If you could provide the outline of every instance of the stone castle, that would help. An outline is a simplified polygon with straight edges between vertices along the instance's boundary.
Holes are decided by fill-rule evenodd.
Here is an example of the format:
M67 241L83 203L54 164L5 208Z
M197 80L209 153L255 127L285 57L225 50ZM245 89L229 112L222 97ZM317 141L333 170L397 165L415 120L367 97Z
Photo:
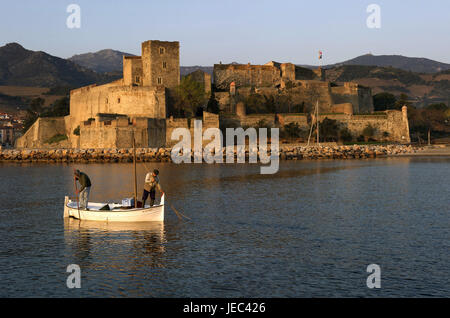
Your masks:
M180 49L179 42L153 41L142 42L142 55L138 57L123 57L123 78L104 85L91 85L70 91L70 115L59 118L41 118L15 143L18 148L46 148L50 147L79 148L124 148L131 147L134 135L137 147L157 147L170 146L177 141L171 141L171 131L176 128L186 128L193 129L190 119L167 117L168 92L180 85ZM377 115L370 115L373 111L371 90L354 83L344 83L340 86L326 81L321 69L311 70L288 63L270 62L264 65L218 64L214 65L213 81L209 74L199 71L191 73L191 79L202 83L207 94L213 93L225 117L234 117L242 127L251 126L264 118L269 124L297 122L301 127L308 127L306 112L310 112L315 102L319 101L320 120L326 117L335 119L357 134L369 123L375 127L379 133L388 132L391 141L410 142L406 111L390 111ZM304 113L268 114L247 115L243 99L253 93L257 93L265 96L288 95L292 103L304 105ZM203 111L203 129L219 126L219 115ZM64 136L57 144L52 144L48 141L56 136Z
M326 81L321 69L312 70L297 66L291 63L278 63L272 61L264 65L214 64L214 86L218 91L215 95L223 106L228 105L230 112L236 112L236 106L227 91L233 96L237 95L246 96L253 92L258 92L264 95L289 94L293 103L307 105L309 110L315 102L319 99L319 112L324 113L368 113L373 112L373 105L371 89L351 82L343 83L342 87Z

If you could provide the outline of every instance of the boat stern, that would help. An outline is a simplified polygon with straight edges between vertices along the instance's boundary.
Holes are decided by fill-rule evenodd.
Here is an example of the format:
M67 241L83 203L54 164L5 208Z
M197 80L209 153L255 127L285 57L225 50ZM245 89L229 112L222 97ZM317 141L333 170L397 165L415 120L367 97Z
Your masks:
M63 217L66 218L70 217L69 216L69 207L68 209L69 197L67 196L65 196L64 207L64 213Z

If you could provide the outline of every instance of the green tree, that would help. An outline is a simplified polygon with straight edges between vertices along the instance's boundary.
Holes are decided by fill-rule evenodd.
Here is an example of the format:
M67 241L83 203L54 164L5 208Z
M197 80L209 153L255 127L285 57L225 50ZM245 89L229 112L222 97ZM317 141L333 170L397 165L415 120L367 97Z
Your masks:
M320 135L319 136L322 140L326 142L329 141L336 141L338 140L338 136L339 128L337 121L332 119L326 118L319 124L319 131Z
M291 122L290 124L284 125L283 129L281 131L281 137L288 139L298 138L301 137L302 131L298 123Z
M246 109L246 113L249 114L267 113L267 111L265 105L265 101L266 101L263 95L256 93L252 93L245 97L243 101L245 105Z
M172 90L169 99L169 114L178 117L192 118L198 112L200 108L204 107L207 101L207 97L205 93L204 86L200 83L195 81L189 75L182 78L179 86Z
M388 109L394 109L397 101L395 95L386 92L382 92L373 96L373 100L374 110L377 111L384 111Z
M207 111L215 114L219 114L220 110L219 104L215 97L214 93L212 93L209 100L208 101L207 107Z
M57 100L52 104L50 108L40 114L40 117L62 117L66 116L70 114L70 101L69 97L64 97L62 98Z
M436 104L431 104L426 107L427 110L436 110L445 112L445 111L449 109L449 107L444 103L434 103Z
M401 110L404 105L408 106L408 109L411 105L411 104L408 100L409 98L407 94L402 93L399 97L394 106L394 109Z
M341 141L346 142L351 142L353 139L353 137L350 131L347 127L345 127L341 129L339 133L340 139Z
M26 114L23 125L23 129L22 132L25 133L34 123L39 117L43 111L43 106L45 102L45 100L39 97L40 98L35 98L31 101L27 110L26 109Z

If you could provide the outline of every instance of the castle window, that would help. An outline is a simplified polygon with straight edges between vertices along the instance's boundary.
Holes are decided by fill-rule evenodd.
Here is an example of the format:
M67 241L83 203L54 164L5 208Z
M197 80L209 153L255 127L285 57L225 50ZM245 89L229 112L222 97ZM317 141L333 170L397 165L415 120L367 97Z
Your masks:
M165 49L162 47L160 47L159 51L161 55L165 53Z
M157 82L160 86L162 83L162 78L160 77L158 77Z
M163 62L163 68L166 69L167 67L167 62Z
M120 103L120 98L118 98L117 101L117 103Z
M135 82L138 83L140 82L140 77L138 76L135 77Z

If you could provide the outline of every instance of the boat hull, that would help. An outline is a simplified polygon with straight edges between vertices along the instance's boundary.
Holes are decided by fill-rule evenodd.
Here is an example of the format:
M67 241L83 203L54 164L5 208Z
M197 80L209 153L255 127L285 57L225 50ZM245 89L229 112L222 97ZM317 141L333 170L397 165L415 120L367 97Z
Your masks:
M93 221L116 222L160 222L164 221L164 196L162 196L160 205L144 208L122 210L122 209L110 211L105 211L95 210L95 207L104 205L100 203L89 203L89 210L79 209L76 206L76 202L70 201L68 197L65 198L64 211L64 219L69 217L81 220Z

